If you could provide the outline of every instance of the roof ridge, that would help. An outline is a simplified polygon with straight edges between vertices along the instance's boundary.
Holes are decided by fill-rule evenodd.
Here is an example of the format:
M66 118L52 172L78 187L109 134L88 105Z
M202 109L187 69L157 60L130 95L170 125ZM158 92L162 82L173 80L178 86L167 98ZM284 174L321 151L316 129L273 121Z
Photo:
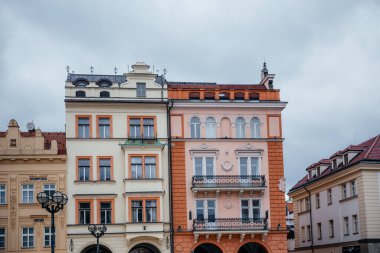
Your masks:
M368 151L364 157L364 159L366 159L370 153L377 142L380 136L380 134L378 135L377 135L376 139L374 141Z

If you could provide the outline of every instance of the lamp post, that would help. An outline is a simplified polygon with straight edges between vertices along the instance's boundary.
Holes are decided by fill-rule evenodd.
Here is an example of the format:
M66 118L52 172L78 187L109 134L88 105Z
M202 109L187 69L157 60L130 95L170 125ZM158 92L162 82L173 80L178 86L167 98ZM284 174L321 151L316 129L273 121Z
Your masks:
M97 239L97 244L96 253L99 253L99 238L104 235L104 234L107 230L107 229L106 225L102 224L96 225L94 224L90 224L88 227L89 232Z
M66 204L68 200L67 196L63 193L58 191L53 191L55 192L42 192L38 193L37 198L38 202L41 204L42 208L45 208L50 214L51 212L51 252L54 253L55 249L55 231L54 214L58 212L63 209Z

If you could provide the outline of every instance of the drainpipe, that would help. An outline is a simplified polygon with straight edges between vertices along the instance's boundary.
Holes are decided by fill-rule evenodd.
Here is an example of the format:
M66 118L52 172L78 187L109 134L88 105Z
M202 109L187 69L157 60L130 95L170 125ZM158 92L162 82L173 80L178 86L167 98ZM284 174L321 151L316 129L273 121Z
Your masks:
M303 186L303 187L307 192L309 196L309 206L310 216L309 214L310 220L311 237L311 247L312 253L314 253L314 244L313 227L312 211L311 204L311 195L310 191L305 187L307 186Z
M173 210L172 205L173 207L172 190L172 151L171 130L171 125L170 112L174 104L174 103L173 99L169 99L167 104L167 122L168 128L167 126L168 131L167 135L168 139L168 167L169 177L168 181L169 185L169 200L170 220L170 253L174 253L174 239L173 218Z

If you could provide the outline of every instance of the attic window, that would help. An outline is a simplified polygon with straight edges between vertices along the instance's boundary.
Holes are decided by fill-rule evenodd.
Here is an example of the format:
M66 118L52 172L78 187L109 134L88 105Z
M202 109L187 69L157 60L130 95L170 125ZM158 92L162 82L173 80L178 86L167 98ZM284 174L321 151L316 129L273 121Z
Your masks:
M110 92L106 91L101 91L100 93L100 97L103 98L109 98L110 96Z
M317 176L320 176L320 167L317 167Z
M16 139L11 139L10 142L10 147L16 147Z
M346 166L349 162L348 158L348 154L345 154L344 157L344 163Z
M230 98L230 94L227 92L223 92L219 94L220 101L221 100L229 100Z
M189 95L189 99L200 99L200 94L197 92L190 92Z
M243 100L244 98L244 94L242 92L238 92L234 94L235 100Z
M84 79L78 79L73 82L74 86L79 87L86 87L88 84L89 86L89 84L88 80Z
M337 167L337 161L335 158L332 163L333 163L333 169L336 169Z
M75 95L76 93L76 97L86 97L86 95L85 91L76 91Z
M249 95L249 99L252 100L259 100L259 94L257 93L250 93Z
M96 84L100 87L108 87L112 86L112 82L110 80L106 79L103 79L99 80Z
M309 181L312 177L312 171L310 169L308 173Z
M214 100L215 98L215 94L212 92L206 92L204 96L205 100Z

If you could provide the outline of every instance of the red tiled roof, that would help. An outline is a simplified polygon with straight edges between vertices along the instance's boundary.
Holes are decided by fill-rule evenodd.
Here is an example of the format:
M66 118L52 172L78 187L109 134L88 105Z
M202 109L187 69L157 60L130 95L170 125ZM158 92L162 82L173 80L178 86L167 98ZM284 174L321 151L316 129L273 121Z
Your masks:
M56 140L57 142L58 150L58 154L66 154L66 141L65 132L41 132L44 137L44 147L46 150L50 149L52 140ZM21 132L21 136L24 137L34 137L36 132L34 131L30 131L28 132ZM6 132L0 132L0 137L4 137L6 136Z
M287 205L288 212L293 212L293 202L286 202L286 207Z
M307 175L305 176L292 187L289 191L289 193L300 187L306 184L322 177L329 176L330 173L341 170L346 169L353 165L362 161L376 161L380 162L380 134L360 144L356 145L351 145L347 147L342 151L335 152L330 158L334 157L337 155L342 154L348 151L354 151L359 152L347 165L339 164L338 169L332 170L330 165L318 178L313 178L309 180ZM326 165L329 160L327 159L323 159L316 163L315 163L308 167L307 169L319 164L322 160Z

